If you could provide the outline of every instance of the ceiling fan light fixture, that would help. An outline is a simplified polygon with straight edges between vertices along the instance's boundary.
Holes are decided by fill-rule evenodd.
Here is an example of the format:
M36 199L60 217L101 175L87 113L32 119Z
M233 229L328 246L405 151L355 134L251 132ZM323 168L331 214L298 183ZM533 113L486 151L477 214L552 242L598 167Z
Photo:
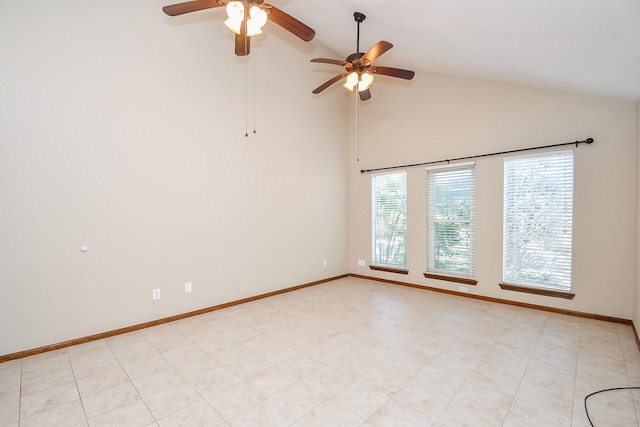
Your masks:
M360 81L358 83L358 92L361 92L367 90L373 82L374 78L374 76L368 72L364 72L360 77Z
M346 78L346 82L342 85L348 90L353 91L354 87L358 85L359 79L358 73L354 71L355 72L351 72Z
M232 1L227 4L226 9L227 14L228 18L224 23L230 30L237 34L240 34L240 28L245 16L244 5L239 1Z

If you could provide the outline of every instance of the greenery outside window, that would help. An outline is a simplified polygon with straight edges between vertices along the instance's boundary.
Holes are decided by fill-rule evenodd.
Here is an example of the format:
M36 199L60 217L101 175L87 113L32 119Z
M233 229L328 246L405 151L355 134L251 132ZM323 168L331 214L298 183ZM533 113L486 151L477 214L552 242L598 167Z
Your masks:
M407 176L406 171L401 172L373 175L372 181L372 264L376 266L402 270L406 268L406 240L407 218Z
M475 275L475 163L468 163L452 166L427 168L427 272L424 276L448 280L445 276L463 277L470 278Z
M573 195L573 151L564 151L548 154L504 159L504 194L503 279L506 284L511 284L567 292L571 291Z

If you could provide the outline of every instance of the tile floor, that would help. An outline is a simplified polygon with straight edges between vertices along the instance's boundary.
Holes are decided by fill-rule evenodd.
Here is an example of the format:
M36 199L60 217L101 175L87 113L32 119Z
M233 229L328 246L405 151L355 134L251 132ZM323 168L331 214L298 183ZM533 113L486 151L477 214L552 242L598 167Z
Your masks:
M640 385L640 356L630 326L560 315L353 278L347 278L127 334L0 364L0 426L342 426L386 427L409 426L459 427L464 426L556 426L589 427L583 401L586 394L605 388ZM587 401L594 426L636 426L640 417L640 390L621 390L595 395Z

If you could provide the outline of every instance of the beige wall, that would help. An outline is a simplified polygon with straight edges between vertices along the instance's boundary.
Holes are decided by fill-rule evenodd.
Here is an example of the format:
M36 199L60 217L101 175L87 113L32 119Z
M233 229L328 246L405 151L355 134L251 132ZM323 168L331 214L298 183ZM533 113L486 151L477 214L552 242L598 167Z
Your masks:
M312 57L334 55L316 44L306 44L271 23L250 56L254 63L233 56L233 38L223 24L224 9L170 18L161 13L162 2L117 0L95 3L76 0L26 1L0 3L0 49L2 53L0 113L0 353L6 354L149 321L345 273L347 238L346 164L348 109L338 96L313 96L310 91L326 78L309 61ZM249 74L249 137L245 138L245 72ZM255 67L255 136L253 130L253 71ZM152 288L161 287L162 299L152 302ZM183 294L183 285L193 281L193 294Z
M499 289L502 269L502 196L503 156L477 159L477 286L469 287L469 293L572 310L631 319L634 314L636 202L636 167L637 161L636 106L632 103L496 83L424 73L418 73L412 83L404 84L378 78L373 87L374 101L360 108L359 145L360 170L430 161L593 138L596 142L589 146L581 145L575 152L574 249L573 290L576 295L573 301L506 291ZM350 191L349 246L349 272L458 291L458 284L423 278L426 267L426 220L425 167L408 168L408 276L373 271L357 265L357 259L371 260L370 237L370 174L350 175L352 181L358 177L359 192ZM354 156L353 136L350 157Z

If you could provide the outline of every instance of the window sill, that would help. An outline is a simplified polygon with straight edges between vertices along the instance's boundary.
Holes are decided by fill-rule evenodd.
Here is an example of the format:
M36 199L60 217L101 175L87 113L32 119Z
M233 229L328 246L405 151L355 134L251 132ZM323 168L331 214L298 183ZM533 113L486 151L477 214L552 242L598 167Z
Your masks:
M503 283L499 283L500 289L506 290L527 293L540 295L558 298L571 299L575 297L574 293L563 291L558 291L550 289L534 287L530 287L518 285Z
M435 279L440 280L447 281L475 286L477 284L477 280L473 279L454 276L444 275L429 273L423 273L425 278Z
M388 272L400 274L404 274L404 275L408 274L408 270L400 268L388 267L379 266L375 265L371 265L368 267L372 270L374 270Z

